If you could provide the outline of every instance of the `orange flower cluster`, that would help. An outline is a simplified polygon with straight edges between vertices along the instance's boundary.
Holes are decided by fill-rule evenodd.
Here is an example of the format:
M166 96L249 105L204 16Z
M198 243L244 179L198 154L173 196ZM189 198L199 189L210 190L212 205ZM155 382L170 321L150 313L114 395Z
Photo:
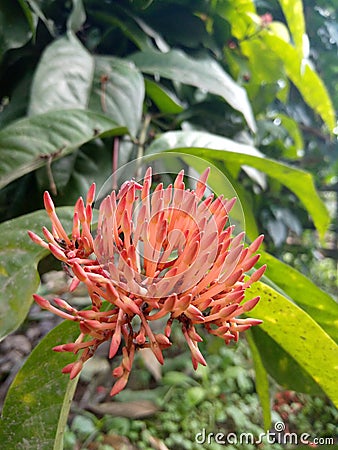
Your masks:
M81 197L75 205L72 234L68 236L56 214L54 205L47 191L44 195L44 205L52 223L52 232L43 227L44 240L30 231L29 236L36 243L50 250L53 255L67 265L73 276L70 291L74 290L80 282L85 284L92 302L91 309L79 311L60 298L55 298L53 304L38 295L34 295L35 301L42 307L62 317L79 323L80 334L76 342L54 347L55 351L81 353L80 359L62 369L73 378L78 375L84 363L92 356L99 345L110 340L109 358L113 358L119 350L123 353L121 364L112 371L117 380L110 393L114 396L126 386L136 350L140 348L150 348L159 362L163 364L163 350L171 346L170 338L172 325L175 320L180 323L183 334L191 351L193 367L206 363L198 347L202 339L196 330L196 326L202 326L210 333L218 336L228 343L232 340L238 341L238 333L262 322L252 318L237 318L241 314L249 311L260 301L257 297L243 303L245 289L260 278L265 270L265 266L260 267L249 278L244 276L258 261L259 255L255 254L264 238L260 236L246 249L243 244L244 233L233 236L234 226L227 226L229 212L236 199L227 200L222 197L204 196L209 169L204 172L198 181L195 190L185 189L183 170L179 173L174 183L166 188L159 184L152 190L152 175L150 167L146 173L142 185L132 180L124 183L118 193L114 191L103 200L100 206L98 224L96 232L91 231L92 217L92 206L95 194L95 184L90 187L85 204ZM155 332L150 323L161 319L164 324L163 333Z

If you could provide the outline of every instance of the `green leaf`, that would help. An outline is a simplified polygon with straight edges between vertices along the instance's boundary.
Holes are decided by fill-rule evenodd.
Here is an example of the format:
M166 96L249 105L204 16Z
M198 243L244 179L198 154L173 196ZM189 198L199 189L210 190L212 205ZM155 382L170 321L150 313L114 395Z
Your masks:
M338 344L338 305L333 298L318 287L309 279L292 267L282 262L266 252L261 252L260 263L268 265L266 274L268 278L278 285L286 294L292 298L294 302L315 320L331 337Z
M283 184L295 194L301 201L311 216L317 229L321 236L323 236L330 222L329 216L325 206L316 191L312 176L308 173L304 171L276 161L271 159L265 158L258 150L253 147L235 142L229 139L207 133L194 131L179 131L165 133L151 144L146 153L160 153L164 151L173 151L196 155L209 161L224 161L226 164L247 165L251 166L267 174L278 181Z
M269 49L280 57L284 64L285 70L289 78L295 85L305 101L324 121L331 132L335 126L335 112L328 92L323 82L314 69L312 69L308 62L300 57L295 48L290 44L281 39L267 32L261 35Z
M2 243L0 254L0 279L1 283L0 292L0 340L13 331L22 323L28 312L32 302L32 295L36 290L39 284L39 277L37 271L37 266L39 261L49 253L46 250L32 242L27 234L27 230L31 230L41 235L41 229L44 225L48 227L50 223L49 219L45 211L37 211L35 212L0 224L0 232ZM71 231L73 210L70 208L60 208L58 211L59 216L66 230Z
M290 31L292 35L295 47L300 57L304 56L303 55L303 41L305 37L305 24L302 0L278 0L281 6L288 25Z
M179 99L171 92L163 86L149 79L145 79L145 85L147 94L155 104L160 111L165 114L178 114L184 110L184 108Z
M112 118L117 124L128 127L130 133L135 137L142 117L142 112L144 96L144 84L143 77L133 63L116 57L111 57L97 56L95 59L95 68L93 86L89 104L90 109L103 113Z
M255 380L256 390L259 397L261 406L263 411L263 419L264 429L267 430L270 428L271 424L270 396L269 393L269 383L267 373L263 364L259 351L253 338L251 334L251 330L246 331L246 338L248 342L253 360L255 372Z
M255 282L246 292L246 299L260 296L261 300L250 314L251 317L258 318L264 321L259 328L267 333L277 344L297 362L326 393L336 406L338 403L338 393L335 368L338 360L338 346L312 318L300 308L285 297L272 288L261 282Z
M58 353L51 351L54 346L68 342L74 341L79 334L78 325L68 321L62 323L51 331L38 345L33 351L15 378L7 394L0 423L0 433L1 449L6 450L63 450L63 435L67 420L70 406L75 391L77 379L70 381L69 376L60 372L64 366L74 361L74 355L67 353Z
M243 55L241 59L236 58L232 51L228 49L227 53L239 67L239 78L248 77L246 84L246 89L253 106L256 113L261 111L265 111L268 106L274 101L277 93L281 90L281 86L287 79L284 69L279 57L273 52L268 52L266 46L262 40L256 39L243 40L240 44L240 48Z
M255 122L245 89L239 86L223 69L214 59L206 56L200 59L193 59L179 50L172 50L166 53L162 53L153 51L138 52L130 57L142 72L148 73L154 75L155 79L160 76L200 88L214 94L219 95L235 109L241 112L252 130L256 129Z
M7 50L13 49L21 47L28 42L28 41L32 36L32 32L24 12L17 1L0 0L0 61Z
M311 395L324 395L323 391L313 379L301 366L295 358L288 353L260 327L253 327L250 331L255 345L265 369L272 378L280 385L287 389Z
M67 28L75 33L79 31L86 20L86 13L83 4L82 0L72 0L73 4L73 8L71 13L68 18L67 24Z
M43 166L50 154L53 160L73 152L76 148L93 139L100 136L125 134L128 129L117 126L110 118L89 111L67 110L54 111L16 121L0 131L0 188L23 175Z
M73 34L69 33L68 35L54 41L47 47L42 56L34 76L31 92L30 106L28 111L30 115L40 114L53 110L73 108L85 109L87 105L92 82L94 66L94 62L92 57Z

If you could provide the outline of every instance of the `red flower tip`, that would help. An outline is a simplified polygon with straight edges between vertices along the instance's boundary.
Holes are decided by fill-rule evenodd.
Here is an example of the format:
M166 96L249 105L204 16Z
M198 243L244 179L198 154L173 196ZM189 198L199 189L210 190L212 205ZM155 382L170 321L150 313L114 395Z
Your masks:
M33 297L36 303L38 303L40 307L42 307L44 309L50 309L51 305L50 302L39 295L37 294L33 294Z
M55 209L54 204L48 191L45 191L44 194L43 198L44 202L44 206L46 210L49 215L55 211Z
M87 194L86 200L86 204L88 205L92 205L93 202L95 197L95 194L96 186L94 182L90 187Z

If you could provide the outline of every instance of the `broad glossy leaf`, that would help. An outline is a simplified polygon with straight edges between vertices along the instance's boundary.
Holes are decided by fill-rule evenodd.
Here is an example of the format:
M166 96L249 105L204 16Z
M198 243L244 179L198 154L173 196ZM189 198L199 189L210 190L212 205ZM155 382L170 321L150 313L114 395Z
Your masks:
M145 86L147 94L155 104L160 111L166 114L178 114L184 110L184 109L179 99L171 92L163 86L149 79L145 79Z
M309 374L312 378L326 393L335 404L338 405L338 391L336 381L336 367L338 359L338 346L312 318L300 308L282 295L269 286L261 282L256 282L247 290L246 295L247 299L257 296L261 297L260 301L254 309L250 312L250 316L264 321L259 327L272 338L282 349L292 357L303 370Z
M154 75L155 79L160 76L200 88L214 94L219 95L235 109L242 113L251 129L256 130L255 120L252 113L251 106L248 100L245 89L239 86L223 69L215 60L209 57L205 57L200 59L193 59L179 50L172 50L166 53L151 51L140 52L135 54L130 57L142 72L148 73Z
M268 253L261 251L260 263L268 265L266 275L275 283L288 295L292 298L294 302L316 321L330 337L338 343L338 305L333 298L318 287L310 280L298 271L290 266L282 262Z
M51 331L38 345L32 352L15 378L7 394L0 422L0 433L1 449L6 450L63 450L63 435L71 403L77 383L77 379L70 381L69 376L60 372L64 366L74 361L75 356L68 353L57 353L52 351L53 346L74 341L79 334L78 324L68 321L62 323Z
M144 82L141 74L133 63L119 58L113 57L97 56L95 59L95 68L93 86L89 104L90 109L105 114L111 118L119 125L128 127L131 134L135 137L142 117L142 112L144 96Z
M301 94L305 102L318 114L319 114L331 132L335 126L335 112L328 92L323 82L314 69L312 69L307 61L302 59L292 45L274 35L265 32L262 37L269 49L280 57L284 64L285 70L289 78L295 85Z
M323 395L323 391L313 379L310 374L305 371L294 357L293 357L288 353L273 339L264 330L259 327L253 327L250 331L257 351L258 351L264 368L275 381L286 389L297 391L312 395Z
M0 232L2 244L0 251L0 291L1 295L0 300L0 339L4 337L16 329L24 320L28 312L32 302L32 295L36 290L39 284L39 277L37 271L37 266L39 261L49 253L46 250L32 242L27 234L27 230L31 230L42 236L41 229L43 225L49 227L50 223L49 219L45 211L38 211L0 224ZM61 208L57 211L66 230L70 231L72 224L72 208Z
M7 50L22 47L32 36L31 25L28 21L22 8L17 1L0 0L0 61Z
M167 132L160 137L148 148L147 153L160 153L167 150L195 155L210 161L223 161L227 164L236 164L252 166L280 182L290 189L301 201L311 216L318 231L323 236L330 221L326 208L315 189L313 179L311 175L303 170L297 169L285 164L263 157L262 153L253 147L235 142L229 139L203 132L189 131Z
M29 114L34 115L44 113L48 111L55 110L72 108L85 109L88 103L89 95L92 83L94 67L94 62L92 57L73 34L69 32L68 35L52 42L45 50L41 58L34 76L31 92L31 97L29 109Z
M25 174L45 165L47 156L54 155L52 159L57 159L70 153L83 144L97 137L105 135L121 135L127 132L126 128L119 127L109 118L89 111L75 110L68 109L50 112L16 121L0 131L0 188Z
M305 24L302 0L279 0L279 3L281 6L293 39L295 47L298 53L302 57L303 55L303 41L305 33Z

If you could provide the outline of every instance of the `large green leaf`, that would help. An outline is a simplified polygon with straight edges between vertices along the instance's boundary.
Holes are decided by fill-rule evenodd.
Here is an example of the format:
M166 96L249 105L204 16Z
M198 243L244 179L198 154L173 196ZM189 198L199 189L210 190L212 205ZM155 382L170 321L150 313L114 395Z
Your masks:
M250 314L251 317L262 319L263 323L259 327L266 333L288 354L297 362L326 393L335 404L338 405L337 371L338 351L338 346L312 318L300 308L285 297L269 286L261 282L255 282L246 293L246 298L251 298L256 296L260 296L261 300Z
M74 393L77 379L70 381L69 376L60 372L64 366L74 361L74 355L67 353L56 353L51 350L54 346L75 340L79 333L77 324L68 321L62 323L51 331L36 347L18 373L11 386L6 398L0 422L0 441L2 450L63 450L63 435L67 420L70 406Z
M310 280L295 269L277 259L271 255L265 252L261 252L260 263L267 264L268 267L266 275L284 291L288 295L292 298L297 305L305 311L338 343L338 304L326 293L319 288Z
M245 89L239 86L223 69L215 60L205 56L199 59L193 59L179 50L172 50L166 53L162 53L153 51L138 52L130 57L140 69L143 72L151 74L155 76L155 78L160 76L197 87L222 97L235 109L242 113L251 129L256 130L255 122Z
M97 56L95 59L95 68L93 86L89 104L90 109L106 114L114 120L117 124L128 127L130 133L135 137L142 117L142 112L144 96L144 84L143 77L133 63L116 57L111 57Z
M54 41L47 47L42 56L34 76L31 92L31 97L29 109L29 115L41 114L53 110L73 108L85 109L88 103L89 93L91 88L94 68L94 62L92 57L73 34L69 32L68 35Z
M126 128L119 127L109 118L89 111L75 110L69 109L49 112L29 118L22 119L11 124L0 131L0 188L23 175L43 166L50 154L53 160L73 152L76 148L97 137L104 135L121 135L127 132Z
M42 236L41 229L44 225L49 227L50 221L45 211L37 211L35 212L0 224L0 232L2 243L0 253L0 279L1 283L0 292L0 339L16 329L24 321L32 302L32 295L36 290L39 284L39 279L37 271L37 266L39 261L48 254L48 251L33 243L28 236L27 230L31 230ZM59 216L66 230L71 230L72 220L72 208L60 208L58 211Z
M276 161L271 159L265 158L258 150L253 147L235 142L229 139L203 132L189 131L167 132L160 137L148 148L147 153L159 153L165 151L173 151L196 155L210 161L223 161L227 164L248 165L268 174L271 177L288 187L301 201L312 217L315 225L321 236L323 236L330 221L329 215L324 204L316 191L312 176L308 173L304 171Z
M260 327L253 327L250 331L256 350L259 354L260 360L268 374L280 385L287 389L311 395L323 395L323 391L320 387L306 371L302 367L297 360L288 353Z
M293 46L277 36L267 32L262 34L262 37L269 50L278 55L284 63L285 70L289 78L295 85L301 94L304 100L316 113L320 115L322 119L326 124L331 132L335 126L335 113L333 105L327 90L323 82L314 69L310 66L308 62L300 57L297 51Z

